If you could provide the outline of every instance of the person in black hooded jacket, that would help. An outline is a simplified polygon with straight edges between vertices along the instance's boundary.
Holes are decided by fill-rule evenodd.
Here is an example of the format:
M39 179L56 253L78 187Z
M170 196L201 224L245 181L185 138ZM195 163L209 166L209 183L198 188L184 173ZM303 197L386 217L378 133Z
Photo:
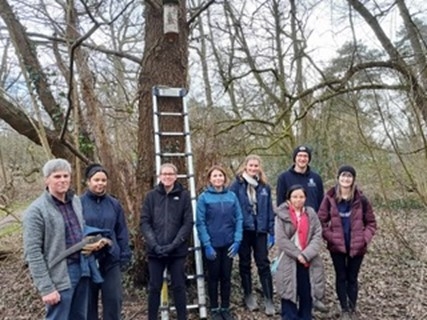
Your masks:
M177 180L177 167L170 163L165 163L160 168L159 176L160 182L155 188L147 193L141 211L140 228L146 244L148 260L149 276L148 320L157 320L160 303L160 296L163 279L163 273L166 267L170 273L177 316L177 320L187 320L186 303L185 262L188 251L188 242L193 226L193 215L190 194Z

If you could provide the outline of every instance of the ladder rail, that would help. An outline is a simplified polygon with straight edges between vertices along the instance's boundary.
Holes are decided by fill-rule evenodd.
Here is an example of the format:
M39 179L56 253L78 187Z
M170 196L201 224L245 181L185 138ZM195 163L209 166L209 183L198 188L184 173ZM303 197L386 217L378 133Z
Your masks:
M187 174L178 174L178 178L187 178L193 212L193 219L196 220L196 212L197 200L195 178L191 140L189 116L187 102L185 98L187 90L183 88L152 87L153 113L153 119L155 158L156 176L159 177L162 161L162 157L167 157L186 158ZM196 271L195 276L187 276L187 279L195 279L196 283L197 297L197 304L187 305L187 310L199 308L199 315L201 319L207 318L206 295L203 268L203 260L201 246L196 227L194 223L192 232L193 240L193 248L189 250L194 252L194 256ZM165 137L170 136L183 136L185 143L185 152L161 152L161 136ZM160 116L179 116L183 118L184 132L161 132L160 127ZM158 97L177 98L182 99L183 112L159 112ZM162 287L160 312L162 320L169 320L169 311L175 310L175 307L169 305L169 300L167 284L167 270L164 271L164 284Z

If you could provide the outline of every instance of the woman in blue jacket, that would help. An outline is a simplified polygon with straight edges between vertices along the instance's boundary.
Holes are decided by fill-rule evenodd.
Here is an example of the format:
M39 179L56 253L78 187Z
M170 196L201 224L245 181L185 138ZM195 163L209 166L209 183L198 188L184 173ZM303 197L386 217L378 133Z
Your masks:
M242 239L242 225L243 219L242 214L238 200L235 194L226 188L227 179L225 171L221 166L214 165L207 172L208 183L208 187L199 197L197 204L196 226L201 243L204 249L207 260L208 280L208 291L210 303L210 307L213 320L234 320L229 310L230 304L231 275L233 260L239 249L240 243ZM218 287L219 283L221 294L221 305L218 304Z
M93 164L86 167L85 175L88 188L86 192L81 196L81 200L83 208L83 214L86 224L97 228L109 230L112 242L112 246L98 259L100 272L104 280L102 284L91 283L88 312L88 320L98 320L98 303L99 291L101 291L103 314L103 320L117 320L121 319L122 298L122 279L121 270L127 267L130 261L131 253L129 246L129 235L123 208L117 199L108 194L106 190L108 179L107 171L100 164Z
M258 310L256 298L252 293L251 262L251 257L253 253L263 291L265 311L267 315L271 316L275 314L275 310L273 302L273 295L272 278L270 268L270 262L268 258L268 249L274 245L274 215L272 207L271 190L261 165L261 158L256 155L248 155L238 172L237 177L229 188L237 195L242 210L243 218L243 237L239 251L239 268L244 295L245 306L251 311Z

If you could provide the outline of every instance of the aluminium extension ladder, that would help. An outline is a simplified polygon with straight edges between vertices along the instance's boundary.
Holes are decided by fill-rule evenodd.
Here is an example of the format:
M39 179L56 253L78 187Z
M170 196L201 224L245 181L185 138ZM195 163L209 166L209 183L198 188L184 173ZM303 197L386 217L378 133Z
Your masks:
M194 220L196 215L196 191L194 173L192 148L191 147L190 130L188 110L185 97L187 93L186 88L176 88L156 86L152 89L153 112L155 164L157 177L159 177L161 162L168 162L181 161L186 160L186 173L182 173L178 172L178 179L187 179L188 189L190 193ZM193 242L194 246L190 249L194 254L196 275L188 275L187 279L196 280L197 294L197 304L187 304L187 310L195 309L199 309L199 316L201 320L207 318L206 297L203 270L203 263L200 243L195 225L193 226ZM161 302L160 311L162 320L168 320L170 311L176 309L169 305L168 284L168 276L167 271L165 271L161 295ZM183 121L183 132L173 132L166 129L162 130L162 123L168 120ZM177 112L164 111L159 105L163 99L182 104L182 112ZM169 145L164 147L163 139L180 139L184 140L185 150L177 150ZM168 159L168 161L163 160Z

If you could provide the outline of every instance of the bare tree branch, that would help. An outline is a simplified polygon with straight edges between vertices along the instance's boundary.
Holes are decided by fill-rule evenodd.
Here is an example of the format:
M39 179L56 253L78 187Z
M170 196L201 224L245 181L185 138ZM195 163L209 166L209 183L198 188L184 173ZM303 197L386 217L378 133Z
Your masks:
M190 25L191 25L192 22L206 10L214 3L215 3L216 0L209 0L204 4L191 16L187 22L188 27Z

